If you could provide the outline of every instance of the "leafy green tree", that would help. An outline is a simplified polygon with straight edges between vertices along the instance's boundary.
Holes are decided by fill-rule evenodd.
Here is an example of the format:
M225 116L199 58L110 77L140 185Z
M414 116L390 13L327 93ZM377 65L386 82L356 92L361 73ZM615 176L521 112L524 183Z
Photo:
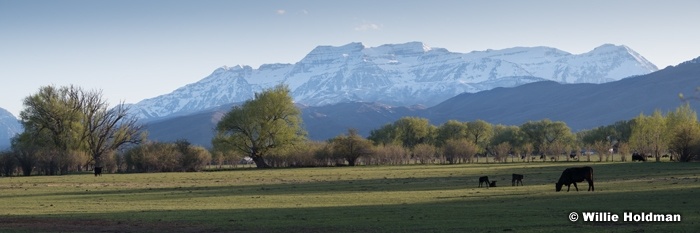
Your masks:
M522 132L518 126L511 126L497 125L493 127L493 135L491 139L490 145L494 146L506 142L513 147L512 149L518 148L522 146L525 142L525 136Z
M368 139L374 142L375 145L386 145L398 143L399 139L395 128L393 124L385 124L385 125L378 129L377 129L370 131L370 135L369 135Z
M38 163L40 159L39 154L41 150L41 144L43 140L40 139L40 137L32 137L25 129L25 133L19 134L12 138L11 144L12 152L15 157L18 164L21 169L24 176L30 176Z
M25 130L17 138L15 142L15 149L24 159L19 159L24 163L29 161L25 160L33 157L37 159L37 165L49 175L64 171L59 171L58 161L67 158L69 151L82 148L83 142L81 137L84 127L81 123L81 105L80 98L81 90L75 86L57 88L53 86L45 86L40 88L38 93L26 97L23 102L24 108L20 114L21 121ZM28 169L23 164L23 169Z
M340 135L330 140L333 148L334 157L343 159L347 161L349 166L355 166L358 159L364 156L370 155L372 152L372 142L364 138L359 135L356 129L348 129L348 135Z
M666 128L666 118L657 110L650 116L646 116L641 114L635 119L635 123L632 128L632 134L630 138L630 142L637 151L640 151L645 153L650 152L656 157L656 161L660 162L661 153L667 149L668 144L668 140Z
M142 139L141 126L137 124L137 119L127 115L128 107L122 104L110 109L108 105L102 98L101 91L87 91L75 86L59 87L45 86L40 88L38 93L29 96L24 99L24 110L19 114L25 129L23 133L34 140L17 140L17 146L27 148L26 143L38 143L46 155L57 156L57 161L70 159L71 151L87 151L93 158L97 166L101 166L102 155L109 153L128 143L139 143Z
M475 120L477 121L467 122L467 136L468 140L472 141L473 144L479 146L479 148L484 150L487 149L488 145L493 134L493 129L492 125L485 121L481 120Z
M416 145L423 143L428 143L432 141L432 137L435 130L435 126L431 125L428 120L424 118L412 117L404 117L394 122L394 127L397 133L398 139L402 144L405 148L412 149Z
M450 140L454 140L467 138L467 124L454 120L450 120L437 128L435 146L442 146L446 141Z
M306 141L306 133L301 126L302 122L300 110L295 106L288 87L283 85L279 85L273 88L265 90L260 93L256 93L254 99L246 101L243 105L234 107L231 111L227 113L217 125L217 134L213 140L214 147L226 147L233 148L251 157L258 168L265 168L270 167L265 160L265 156L276 151L280 151Z
M621 142L629 141L631 133L631 125L635 121L632 120L628 121L618 121L611 125L603 126L598 127L591 130L583 131L576 133L581 135L582 142L585 144L594 144L596 141L605 140L613 144Z
M700 127L696 125L694 126L690 126L686 128L679 128L672 136L669 145L670 150L678 157L674 160L681 162L689 162L693 160L700 152Z
M677 158L676 161L687 162L691 161L698 152L700 152L700 125L698 122L696 112L692 109L688 103L687 103L677 108L676 110L668 113L666 117L667 127L667 135L669 135L669 148Z
M533 144L534 150L541 154L547 153L547 148L555 142L559 141L566 142L570 142L574 141L574 136L571 132L570 128L563 122L560 121L554 122L548 119L538 121L531 121L527 122L520 127L521 131L526 135L526 141Z

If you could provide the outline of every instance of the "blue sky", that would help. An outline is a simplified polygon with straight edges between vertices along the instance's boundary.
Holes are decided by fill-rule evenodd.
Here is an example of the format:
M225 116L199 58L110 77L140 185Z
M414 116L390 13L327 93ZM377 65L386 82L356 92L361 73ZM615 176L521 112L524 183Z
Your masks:
M200 80L220 66L249 65L255 68L264 63L295 63L318 45L340 46L352 42L361 42L368 46L416 41L458 52L526 46L549 46L576 54L587 52L605 43L629 46L660 68L676 64L700 56L700 33L698 29L700 1L486 1L389 1L385 0L321 1L301 1L137 0L103 1L80 0L0 0L0 106L16 115L22 110L22 99L46 85L77 85L87 89L99 89L112 105L121 101L131 103L168 93L179 87Z

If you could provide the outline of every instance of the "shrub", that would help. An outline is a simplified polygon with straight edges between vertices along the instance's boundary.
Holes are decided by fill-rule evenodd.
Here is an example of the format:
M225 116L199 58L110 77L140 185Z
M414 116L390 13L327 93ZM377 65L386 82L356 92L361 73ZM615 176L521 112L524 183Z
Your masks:
M193 171L201 171L211 160L211 153L202 147L194 146L188 144L184 146L180 143L156 143L150 142L130 149L123 155L127 168L126 170L132 172L156 172ZM114 164L116 168L116 161Z
M8 176L12 176L18 165L18 163L12 152L8 151L3 151L5 152L0 152L0 175Z

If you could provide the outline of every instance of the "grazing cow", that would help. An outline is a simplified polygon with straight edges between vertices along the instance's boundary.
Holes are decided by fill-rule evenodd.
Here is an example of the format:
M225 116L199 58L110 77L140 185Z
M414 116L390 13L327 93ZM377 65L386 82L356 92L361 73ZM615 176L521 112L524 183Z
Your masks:
M572 183L575 187L578 192L576 182L581 182L585 180L589 183L589 187L588 191L594 191L593 174L593 168L586 166L582 167L569 168L565 169L561 175L559 181L555 184L555 188L557 192L561 191L563 185L567 185L567 193L569 190Z
M479 186L477 187L482 187L482 184L485 183L487 184L485 186L488 188L490 186L491 182L489 182L488 176L483 176L479 178Z
M489 185L489 187L496 187L496 182L498 181L492 181Z
M641 153L634 152L632 155L632 159L633 163L635 161L646 161L646 156L645 158L644 154L639 154Z
M522 180L525 177L521 174L512 174L512 186L517 186L517 185L519 182L521 186L523 185Z
M102 171L102 167L94 167L94 175L97 176L101 176Z

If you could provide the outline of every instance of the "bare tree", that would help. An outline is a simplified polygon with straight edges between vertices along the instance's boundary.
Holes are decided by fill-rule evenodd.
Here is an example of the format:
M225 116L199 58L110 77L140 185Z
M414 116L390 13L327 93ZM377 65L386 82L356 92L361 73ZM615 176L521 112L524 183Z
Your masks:
M89 153L95 161L95 167L100 167L104 166L102 156L128 143L138 144L143 141L145 135L142 134L142 127L138 122L137 118L128 115L129 108L122 103L112 109L108 109L108 105L100 98L100 94L96 92L84 94L83 109L84 118L83 123L85 129L83 137Z
M419 144L414 147L413 152L415 158L423 164L430 164L436 156L437 152L435 147L431 145L427 144Z

